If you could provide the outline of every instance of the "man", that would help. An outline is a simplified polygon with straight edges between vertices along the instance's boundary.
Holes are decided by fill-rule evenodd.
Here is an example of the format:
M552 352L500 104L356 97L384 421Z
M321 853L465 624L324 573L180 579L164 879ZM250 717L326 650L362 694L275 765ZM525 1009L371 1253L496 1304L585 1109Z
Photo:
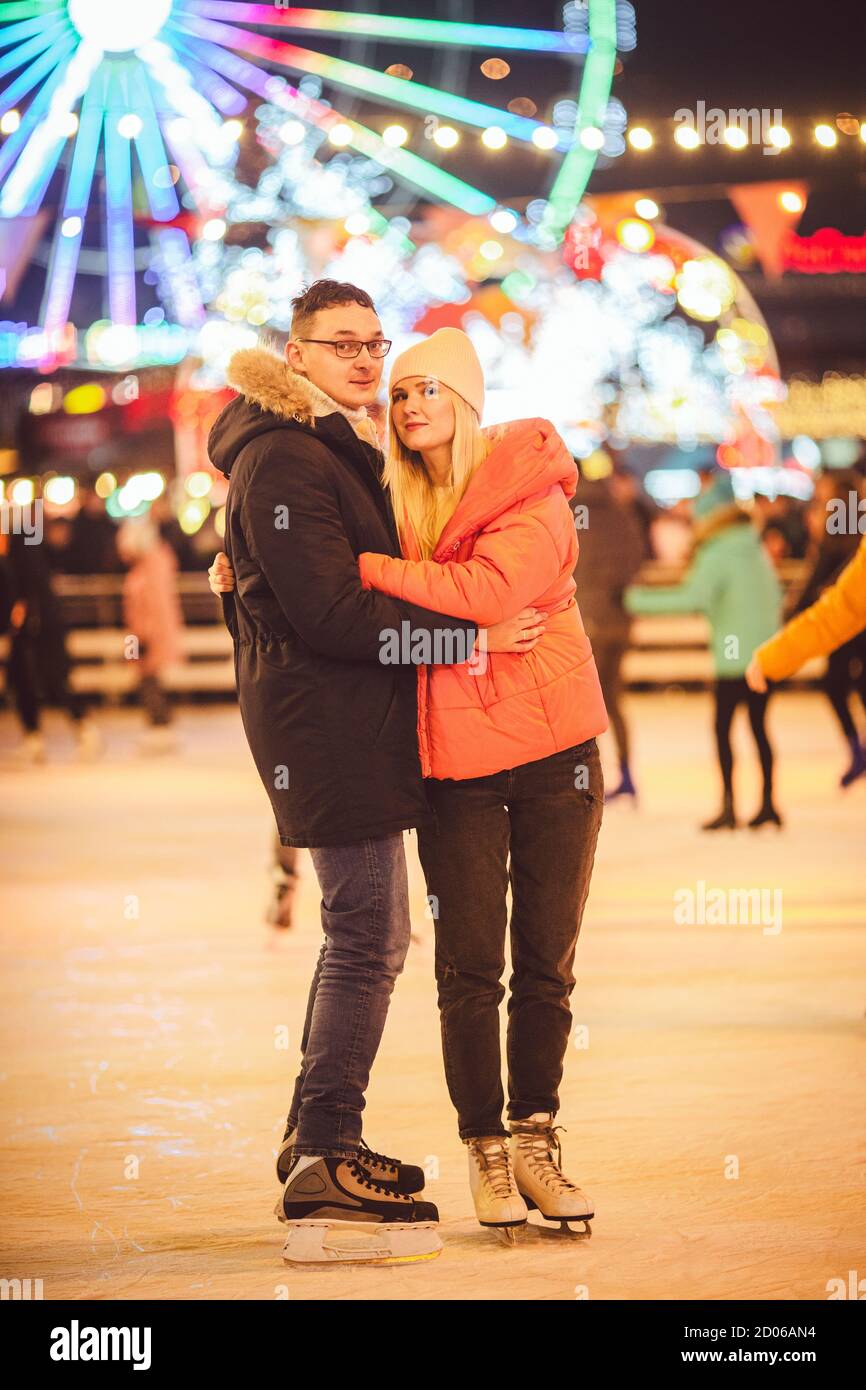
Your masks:
M436 1207L409 1196L423 1187L423 1172L362 1146L360 1114L395 980L403 967L410 934L407 875L401 832L430 822L417 749L416 671L412 659L450 663L470 660L478 634L475 626L362 588L356 558L363 550L400 555L397 529L381 479L382 458L367 407L375 400L388 347L371 298L354 286L324 279L297 297L284 358L258 347L234 354L227 379L241 394L222 411L211 432L208 451L215 466L230 477L225 534L228 563L217 557L211 586L223 592L225 616L234 639L239 706L250 747L273 807L282 845L309 847L322 893L323 945L310 993L301 1046L302 1059L277 1170L286 1187L276 1212L286 1222L318 1217L404 1223L436 1221ZM527 630L531 619L522 614L510 631ZM391 664L396 646L403 664Z

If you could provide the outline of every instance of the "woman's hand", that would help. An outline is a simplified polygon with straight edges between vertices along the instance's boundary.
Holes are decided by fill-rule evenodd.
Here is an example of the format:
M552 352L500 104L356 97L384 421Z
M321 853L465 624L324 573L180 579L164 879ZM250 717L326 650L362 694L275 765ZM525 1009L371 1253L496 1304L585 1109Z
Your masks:
M527 652L533 648L544 633L546 626L544 612L529 606L513 617L485 629L480 629L475 650L486 650L490 652Z
M223 593L232 591L235 587L235 578L233 569L227 555L222 552L218 552L212 565L208 568L209 586L212 592L218 596Z

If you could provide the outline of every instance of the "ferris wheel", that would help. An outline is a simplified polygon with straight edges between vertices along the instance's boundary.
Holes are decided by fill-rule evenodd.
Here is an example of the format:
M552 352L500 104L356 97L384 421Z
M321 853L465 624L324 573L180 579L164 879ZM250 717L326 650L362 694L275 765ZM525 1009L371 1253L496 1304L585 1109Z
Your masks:
M45 335L59 332L67 325L77 275L86 268L105 271L109 318L118 327L136 325L136 273L142 262L136 243L136 203L145 199L147 217L182 278L190 259L188 206L203 225L216 222L226 205L244 112L263 101L326 133L333 144L380 163L405 194L441 202L475 215L495 212L496 197L399 143L389 143L358 116L358 108L372 101L412 116L483 130L487 139L548 149L558 165L532 238L555 246L563 237L598 156L617 54L617 0L572 0L580 22L564 29L546 30L475 23L461 0L445 0L432 19L213 0L6 0L0 20L0 220L35 217L53 188L58 201L39 317ZM462 96L467 56L472 51L572 58L576 83L573 126L555 129L529 115ZM418 82L405 64L382 70L367 61L379 44L396 42L435 57L439 87ZM83 242L95 219L101 224L101 245L96 253ZM316 39L341 47L341 57L317 48Z

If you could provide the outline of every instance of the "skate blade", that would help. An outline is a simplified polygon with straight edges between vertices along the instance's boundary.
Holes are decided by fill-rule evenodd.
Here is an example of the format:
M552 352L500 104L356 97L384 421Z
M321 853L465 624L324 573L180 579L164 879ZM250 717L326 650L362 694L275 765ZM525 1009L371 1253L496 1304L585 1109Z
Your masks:
M518 1242L517 1231L520 1228L513 1226L501 1227L488 1227L488 1229L493 1229L499 1242L507 1248L513 1248L517 1246Z
M481 1229L492 1231L503 1245L514 1248L518 1243L517 1232L526 1228L527 1224L526 1218L504 1223L497 1223L480 1221Z
M435 1223L391 1223L380 1225L369 1223L306 1220L289 1223L291 1230L283 1248L282 1257L286 1263L301 1265L328 1265L343 1263L389 1265L434 1260L443 1248Z
M576 1238L589 1239L592 1234L590 1223L593 1213L588 1216L565 1217L559 1216L546 1216L536 1208L537 1215L540 1219L530 1223L534 1229L548 1231L553 1234Z
M550 1229L557 1226L561 1234L590 1237L592 1233L589 1222L594 1218L594 1210L584 1214L576 1214L572 1216L560 1215L548 1215L542 1211L531 1196L524 1192L521 1194L530 1212L535 1212L541 1221L530 1223L537 1229Z

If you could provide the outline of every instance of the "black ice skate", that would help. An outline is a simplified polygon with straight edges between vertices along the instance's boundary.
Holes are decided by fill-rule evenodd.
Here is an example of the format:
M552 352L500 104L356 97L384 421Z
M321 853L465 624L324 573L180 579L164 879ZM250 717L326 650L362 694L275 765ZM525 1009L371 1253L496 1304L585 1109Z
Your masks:
M377 1182L391 1184L399 1193L412 1194L423 1190L425 1183L424 1171L418 1166L405 1163L398 1159L373 1151L361 1140L358 1161L372 1179ZM292 1130L283 1140L276 1161L277 1177L281 1184L285 1182L294 1158L294 1145L296 1131Z
M274 1210L280 1221L291 1227L282 1255L288 1263L399 1263L434 1258L443 1248L437 1231L438 1211L433 1203L419 1201L398 1191L391 1185L374 1181L356 1159L324 1156L299 1169L296 1162L289 1171L286 1183Z

